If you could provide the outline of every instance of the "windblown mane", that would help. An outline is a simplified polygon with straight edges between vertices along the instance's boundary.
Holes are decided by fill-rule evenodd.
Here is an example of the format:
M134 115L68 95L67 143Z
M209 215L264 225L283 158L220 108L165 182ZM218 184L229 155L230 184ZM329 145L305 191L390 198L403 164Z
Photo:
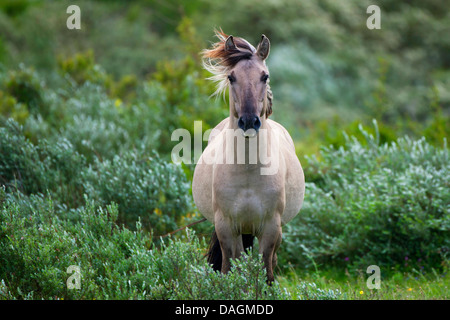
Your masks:
M213 94L213 96L225 95L228 84L227 77L229 70L235 66L240 60L249 59L256 53L256 48L243 38L235 37L233 39L237 49L227 50L225 48L225 43L228 37L222 30L216 30L215 34L219 41L213 45L211 49L206 49L202 51L203 61L203 67L208 71L214 75L208 78L208 79L216 82L216 90ZM273 97L269 86L268 85L267 94L269 103L270 115Z

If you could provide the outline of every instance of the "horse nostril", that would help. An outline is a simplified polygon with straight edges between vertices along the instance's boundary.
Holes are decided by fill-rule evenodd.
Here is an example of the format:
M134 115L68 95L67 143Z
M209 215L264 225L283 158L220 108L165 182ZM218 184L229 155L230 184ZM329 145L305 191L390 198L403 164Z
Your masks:
M245 128L245 124L243 118L244 117L240 117L238 121L238 127L241 129L245 131L246 130Z
M261 122L259 117L257 115L254 120L253 127L256 131L261 127Z
M253 129L257 131L258 131L261 126L261 122L259 116L245 115L241 117L240 117L238 121L238 127L244 131L244 132L248 130L249 129Z

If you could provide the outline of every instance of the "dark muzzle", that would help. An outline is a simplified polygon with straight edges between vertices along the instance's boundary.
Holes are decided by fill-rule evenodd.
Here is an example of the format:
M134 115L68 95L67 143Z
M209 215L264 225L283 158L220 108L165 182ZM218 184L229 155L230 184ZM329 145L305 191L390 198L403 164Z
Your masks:
M249 129L254 129L257 133L261 126L261 122L259 117L255 115L245 115L241 117L240 117L238 121L238 127L244 131L244 132L248 130Z

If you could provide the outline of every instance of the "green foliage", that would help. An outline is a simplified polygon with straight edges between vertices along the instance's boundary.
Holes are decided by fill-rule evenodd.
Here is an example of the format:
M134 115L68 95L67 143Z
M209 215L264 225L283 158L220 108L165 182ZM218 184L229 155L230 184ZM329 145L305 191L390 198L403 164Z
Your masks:
M207 263L204 255L206 244L191 233L187 233L187 238L181 240L167 239L157 249L138 221L135 231L119 227L115 224L119 214L117 205L111 205L106 208L98 207L91 201L87 199L85 207L76 210L76 220L71 222L60 218L55 212L55 204L51 199L38 196L27 197L20 194L6 194L0 188L0 249L2 253L0 257L0 299L201 299L290 299L292 294L284 290L276 282L271 286L267 286L265 271L260 256L255 253L244 254L241 258L232 262L232 271L226 275L214 272ZM340 298L338 293L331 295L309 285L293 292L295 298L319 299L324 298ZM71 274L66 272L69 266L80 266L81 289L68 289L67 282Z
M8 58L8 53L5 45L5 41L4 41L2 36L0 34L0 63L6 63L6 62L9 57Z
M342 124L342 120L338 117L336 117L331 120L325 121L318 121L307 140L303 141L300 141L301 145L298 149L298 153L306 155L315 154L320 157L317 150L308 150L307 148L311 146L314 142L320 141L321 145L328 146L332 145L333 147L338 148L342 146L345 146L348 140L348 136L352 136L359 140L362 144L366 143L363 132L360 129L362 125L360 121L355 121L345 125ZM397 138L395 131L387 125L380 123L382 124L377 124L376 131L373 127L369 127L364 126L364 131L372 135L377 135L380 143L392 142L396 140Z
M91 203L85 208L77 210L78 222L67 224L56 215L52 200L33 196L22 204L9 195L2 205L1 218L0 246L3 253L0 271L0 277L8 289L6 298L44 298L49 299L66 298L101 298L101 290L108 290L103 286L104 278L108 273L109 264L122 264L122 269L130 268L126 260L135 246L140 245L145 248L146 239L142 233L133 233L125 229L120 229L114 222L118 215L117 206L111 205L107 209L95 208ZM71 264L81 267L83 285L81 291L67 289L66 281L69 276L66 271ZM33 207L31 213L27 210L29 206Z
M299 300L336 300L340 299L342 294L339 290L335 289L336 290L328 289L329 290L318 288L315 283L303 282L297 287L299 292L298 296Z
M136 144L141 144L144 132L139 132L140 126L131 127L137 123L127 122L127 114L124 114L126 110L119 104L117 107L117 99L114 100L109 97L104 87L91 83L85 83L84 85L70 89L71 97L67 99L64 94L56 95L55 104L60 106L61 117L59 117L59 124L55 121L49 123L51 134L44 133L44 137L48 136L57 140L61 136L69 140L75 147L77 151L86 156L90 163L96 157L103 159L111 158L115 155L132 148ZM135 119L139 122L146 122L151 121L147 118L144 117ZM37 126L42 127L42 123ZM30 130L35 128L29 127ZM59 136L55 134L58 132Z
M156 155L152 158L147 156L144 150L129 151L122 156L116 156L111 160L101 161L97 158L92 165L88 165L84 156L79 154L68 140L62 138L53 143L49 143L45 140L41 140L38 145L34 145L24 137L21 127L10 119L4 128L0 127L0 176L2 184L7 186L9 191L19 190L25 194L51 193L53 197L70 208L77 207L83 204L82 194L86 192L94 199L104 205L108 205L112 200L119 205L120 222L132 227L140 216L146 228L152 229L158 234L173 230L182 217L188 212L192 210L189 192L190 186L181 168L165 162Z
M379 289L369 289L367 286L367 281L370 274L365 273L365 269L360 269L353 272L347 270L344 274L340 269L329 269L310 272L299 271L286 274L277 278L281 285L290 291L297 286L311 290L299 298L305 299L315 293L325 298L327 294L348 300L447 300L449 295L450 276L445 268L443 274L433 269L432 272L425 273L423 270L413 270L406 272L396 272L390 275L382 269L381 272L381 281Z
M138 87L138 80L136 76L134 75L127 75L123 77L118 82L114 84L114 86L111 90L111 96L115 96L118 97L126 102L130 102L136 99L136 91Z
M0 4L0 9L8 15L13 17L18 15L24 12L32 3L32 1L28 0L3 0Z
M221 101L209 99L209 96L215 91L214 84L206 79L210 75L202 68L197 50L200 44L197 38L196 31L189 19L185 18L177 28L178 31L188 54L183 60L164 60L158 63L156 72L152 76L152 80L149 85L155 85L155 82L162 87L161 96L157 99L163 99L164 103L164 108L159 107L161 103L156 102L151 103L158 106L160 117L159 127L168 128L168 132L162 132L160 137L161 147L159 151L162 153L168 153L174 147L169 143L171 134L175 129L182 128L187 129L193 137L194 121L202 120L202 129L205 130L212 128L216 125L224 118L228 116L229 111Z
M381 30L368 30L365 25L367 17L366 9L370 2L352 1L337 5L332 1L252 1L244 5L235 0L222 3L202 0L162 4L156 1L114 2L108 5L100 1L80 1L79 5L83 8L82 31L62 30L66 19L63 13L70 2L32 1L39 6L26 5L27 10L18 10L18 19L0 15L0 26L8 36L2 39L12 66L24 62L47 74L59 69L56 57L70 57L74 66L80 52L95 52L96 64L89 63L85 53L81 61L90 68L75 72L77 79L95 78L105 70L109 78L122 79L126 88L135 86L128 75L134 75L140 80L152 77L155 70L161 71L162 60L182 60L187 54L193 62L199 60L199 51L209 45L206 40L212 40L212 28L221 26L226 32L245 37L256 45L260 33L264 33L274 40L268 63L271 72L271 84L275 97L273 118L286 125L296 140L305 139L305 135L319 135L313 128L319 121L331 121L338 115L340 129L366 116L370 119L375 118L387 127L395 131L398 137L405 133L417 135L423 132L423 123L429 124L433 115L429 108L434 98L428 93L435 86L443 110L447 110L449 105L448 41L445 15L446 3L442 0L429 3L419 2L409 3L394 1L382 1L383 25ZM182 114L192 114L192 106L182 100L165 114L188 106L189 111ZM120 86L111 98L118 98L127 103L136 96L122 96ZM173 81L182 96L186 83ZM181 62L173 65L175 69L185 70L186 66ZM170 102L174 94L164 88ZM224 14L230 7L237 8L232 14ZM163 135L163 146L171 142ZM107 87L115 92L111 82ZM198 100L201 104L214 102ZM208 87L204 81L199 87ZM249 20L253 27L248 29ZM197 79L204 79L200 73Z
M212 92L210 83L205 80L205 74L198 71L193 60L188 57L182 61L165 61L160 63L153 77L157 84L161 86L160 96L157 101L152 102L153 105L159 106L159 117L155 118L159 121L158 126L169 130L161 132L160 140L161 146L160 152L165 153L170 152L174 145L170 144L172 131L179 128L188 129L193 137L194 121L202 121L203 130L206 130L218 124L222 119L228 115L228 111L226 107L218 101L210 100L209 96ZM162 100L164 103L164 108L157 102ZM153 82L149 85L155 85Z
M398 270L422 267L428 269L441 266L448 260L450 220L449 203L450 195L448 186L449 174L448 149L444 141L443 148L433 147L424 138L415 140L405 137L391 143L380 144L378 135L374 136L362 131L365 138L365 145L353 137L347 137L345 148L323 147L320 154L321 162L314 156L310 158L304 173L308 180L304 206L298 217L286 227L284 243L288 261L299 266L316 268L325 264L351 268L363 268L373 264Z
M276 283L273 287L269 287L266 282L266 276L261 257L255 254L245 254L239 259L232 261L232 267L230 273L226 275L214 271L207 264L198 241L192 239L187 243L182 243L177 241L169 240L168 245L164 244L162 248L164 256L159 257L154 262L158 271L163 274L163 278L161 282L161 287L165 289L163 299L190 299L194 300L211 299L232 299L236 300L247 299L255 300L260 299L285 299L289 297Z
M157 155L152 158L147 156L141 151L133 151L121 156L116 156L111 160L95 161L93 165L81 173L86 192L94 199L105 205L115 201L119 206L119 221L132 228L140 216L143 225L158 234L163 234L177 228L177 224L183 215L190 210L192 201L188 191L190 186L182 170L175 165L162 161Z
M420 2L382 1L382 30L368 30L365 26L367 1L284 1L215 2L208 0L167 2L144 0L130 2L78 1L82 11L82 30L67 30L65 11L70 1L31 1L1 1L0 6L0 277L0 298L15 299L321 299L361 298L358 291L332 290L315 279L295 280L287 292L278 283L268 288L260 259L255 251L233 262L233 272L225 276L211 271L204 258L206 244L191 233L152 243L153 238L193 221L199 216L191 204L190 182L193 166L179 167L169 163L171 150L178 141L170 141L173 129L188 129L192 135L194 120L202 120L203 131L213 127L229 114L225 102L208 99L214 88L202 66L199 51L209 45L214 27L222 27L225 32L243 37L256 45L262 32L273 41L268 64L271 74L271 86L275 97L272 118L283 124L293 137L299 157L303 157L307 188L304 207L297 218L285 227L279 267L291 264L309 270L360 270L374 263L398 276L399 272L447 271L449 242L448 152L450 89L448 20L445 1ZM78 265L82 271L82 290L67 290L67 266ZM204 232L212 225L202 223L195 228ZM374 117L379 123L374 129L366 128Z
M430 123L425 127L424 132L424 136L429 140L437 144L444 139L450 138L450 128L447 123L450 123L450 114L446 114L442 108L438 90L437 87L433 87L431 91L432 93L432 101L430 106L432 115Z
M88 81L92 83L97 83L109 88L110 84L110 80L108 76L104 70L99 65L95 63L94 58L94 54L92 50L90 50L83 53L77 53L72 57L65 59L59 58L58 65L60 73L65 76L68 76L79 85L84 83Z
M79 174L85 163L84 157L76 153L69 141L62 139L54 144L49 144L44 140L37 147L28 141L23 134L22 127L12 120L8 120L5 127L0 127L0 176L2 184L13 190L16 189L27 194L53 192L57 198L70 205L78 202L80 193L83 189Z
M8 75L3 79L0 85L1 90L4 90L6 94L15 99L18 103L22 103L26 105L30 113L43 115L45 117L48 113L42 96L43 94L44 87L43 83L34 70L26 67L21 63L18 70L10 71ZM15 103L9 101L5 101L10 105Z
M6 118L12 118L18 122L23 124L28 117L29 113L27 108L23 103L18 103L16 99L8 94L0 90L0 117Z

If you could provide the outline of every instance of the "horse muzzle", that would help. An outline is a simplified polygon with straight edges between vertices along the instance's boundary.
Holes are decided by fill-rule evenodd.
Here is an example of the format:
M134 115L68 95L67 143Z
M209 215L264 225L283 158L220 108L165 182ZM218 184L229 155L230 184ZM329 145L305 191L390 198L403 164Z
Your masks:
M244 115L239 118L238 123L238 127L243 130L243 135L246 137L253 137L257 134L259 129L261 126L261 122L260 118L256 115L250 115Z

